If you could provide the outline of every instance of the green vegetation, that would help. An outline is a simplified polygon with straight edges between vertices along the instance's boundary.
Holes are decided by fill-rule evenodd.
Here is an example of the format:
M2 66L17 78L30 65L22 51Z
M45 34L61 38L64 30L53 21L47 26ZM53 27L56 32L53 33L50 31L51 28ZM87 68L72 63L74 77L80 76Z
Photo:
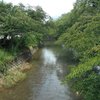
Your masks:
M2 84L6 87L11 87L11 86L16 84L16 82L23 79L25 75L21 72L17 70L13 73L13 72L8 73L9 68L11 68L8 63L11 63L17 55L24 52L27 48L32 47L37 47L44 43L43 42L43 41L45 37L46 36L48 35L47 22L46 20L50 18L49 17L43 10L40 6L37 6L34 10L34 8L30 6L26 7L22 4L16 5L14 5L10 3L1 2L0 0L0 78L1 78L3 74L5 84ZM49 24L48 27L49 29Z
M1 49L0 52L0 71L2 74L6 72L5 71L9 68L6 67L6 63L12 61L14 58L14 56L8 52L4 52L6 51Z
M24 51L25 48L29 48L30 46L35 47L42 44L44 37L48 34L46 34L48 30L47 31L46 24L47 23L46 20L47 16L46 14L40 6L38 6L34 9L30 6L26 7L22 4L17 5L13 5L10 3L8 3L0 2L0 73L5 73L5 69L6 71L8 68L6 65L6 63L12 61L20 52Z
M5 70L7 75L3 77L5 82L4 86L7 87L11 87L11 85L15 85L16 81L17 80L24 79L25 75L21 72L17 70L15 73L11 72L12 73L7 73L8 67L4 64L12 60L19 52L24 50L26 48L31 46L33 47L40 46L44 41L42 40L46 40L57 39L56 44L61 45L66 49L66 51L63 55L66 57L68 56L66 52L70 52L71 56L70 59L72 60L79 61L79 63L75 66L71 67L70 73L65 77L67 81L72 83L72 86L74 90L79 92L79 94L83 96L85 100L100 100L100 89L99 91L100 85L100 1L98 0L77 0L75 4L74 3L74 8L71 12L67 14L63 14L60 18L55 21L54 21L48 16L46 14L41 7L38 6L34 11L32 7L26 7L22 4L16 5L15 6L10 3L8 4L0 2L0 73L1 73L5 74ZM47 18L50 20L46 21L46 19Z
M15 83L19 83L17 82L24 80L26 76L26 74L21 72L22 71L16 70L15 71L11 71L7 73L7 75L3 77L3 82L2 86L6 88L9 88L15 85L17 84Z
M71 73L66 77L66 80L69 81L71 80L73 84L72 83L72 88L73 86L74 90L79 92L79 94L83 96L85 100L99 100L100 98L100 94L99 96L100 92L99 88L100 86L100 75L96 73L98 73L98 71L93 67L96 66L100 65L100 57L94 57L90 59L85 62L86 63L80 64L76 67L71 69Z
M56 31L56 36L57 40L56 43L64 46L64 48L70 50L74 50L72 51L77 53L73 53L74 55L73 54L74 59L79 59L79 64L76 66L72 67L70 73L66 76L66 80L73 83L72 86L74 90L80 92L78 93L84 97L84 100L99 100L100 98L100 89L99 91L100 85L100 69L97 67L100 67L100 1L98 0L77 0L75 4L74 3L74 8L71 12L67 14L64 14L57 20L53 22L55 23L57 28Z
M0 3L0 13L1 11L0 18L0 35L4 37L3 38L0 42L1 46L8 48L12 48L14 51L14 49L18 49L23 46L24 47L30 45L31 40L33 43L33 47L34 45L38 45L39 42L42 41L43 36L46 31L45 26L45 21L46 15L44 11L43 11L41 7L36 7L36 12L35 9L34 11L32 7L28 7L28 8L21 4L18 6L13 6L12 4ZM11 39L6 39L9 38ZM34 41L32 41L33 39ZM29 41L29 45L28 43Z

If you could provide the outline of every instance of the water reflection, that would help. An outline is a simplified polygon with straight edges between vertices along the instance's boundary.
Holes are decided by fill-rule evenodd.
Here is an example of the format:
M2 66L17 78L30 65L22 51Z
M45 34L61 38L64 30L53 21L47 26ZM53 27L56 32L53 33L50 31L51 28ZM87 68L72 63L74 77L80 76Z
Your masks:
M53 52L46 48L42 50L42 58L45 66L46 65L55 65L56 64L56 60L57 60Z

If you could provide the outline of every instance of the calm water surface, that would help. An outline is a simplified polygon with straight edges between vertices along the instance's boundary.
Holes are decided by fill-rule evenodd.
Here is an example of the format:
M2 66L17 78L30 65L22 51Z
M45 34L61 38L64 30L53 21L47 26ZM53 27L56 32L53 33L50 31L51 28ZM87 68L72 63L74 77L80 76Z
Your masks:
M32 69L26 74L28 74L27 79L22 82L18 83L15 87L8 90L6 90L0 93L0 100L81 100L78 97L73 94L67 84L66 85L62 84L61 84L64 77L67 73L67 62L64 62L64 59L60 59L59 56L61 48L57 47L44 47L35 54L34 57L32 64Z

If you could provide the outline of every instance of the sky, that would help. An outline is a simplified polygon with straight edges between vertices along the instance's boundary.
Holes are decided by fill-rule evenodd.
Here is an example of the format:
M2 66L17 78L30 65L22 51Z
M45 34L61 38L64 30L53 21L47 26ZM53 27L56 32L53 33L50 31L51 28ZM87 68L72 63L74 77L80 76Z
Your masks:
M3 1L8 3L11 2L14 4L23 3L24 5L28 5L28 4L32 6L41 6L45 12L53 18L57 18L63 14L66 13L70 12L73 8L73 4L74 4L76 0L5 0Z

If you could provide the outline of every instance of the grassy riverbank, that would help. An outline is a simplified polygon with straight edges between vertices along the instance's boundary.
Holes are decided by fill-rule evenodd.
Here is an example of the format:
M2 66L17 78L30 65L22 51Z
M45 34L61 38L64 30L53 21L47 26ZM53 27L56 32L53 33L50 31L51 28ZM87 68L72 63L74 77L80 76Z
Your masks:
M6 64L14 59L14 56L10 53L4 50L5 49L0 49L0 74L6 73L5 72L7 69Z
M0 79L0 86L1 90L3 88L9 88L15 86L18 82L22 81L26 78L27 74L26 76L26 70L27 72L30 68L31 70L31 64L27 63L24 63L19 66L18 67L9 69L6 73L6 75L2 76Z
M9 88L15 86L18 82L22 81L27 77L26 72L27 71L31 69L31 64L25 60L28 59L26 58L21 61L19 60L16 62L15 60L15 64L11 63L9 66L9 62L14 61L14 57L11 56L11 54L9 54L6 52L2 51L2 56L0 56L1 60L2 58L2 63L4 63L0 65L0 70L2 73L0 77L1 77L0 80L0 89L2 90L4 88ZM34 54L38 49L39 48L34 48L30 47L30 51L31 57L35 55ZM24 54L29 55L28 53L30 52L27 52ZM7 60L5 62L5 56ZM21 58L16 58L19 59L20 59ZM31 58L29 58L29 59L33 59ZM7 59L8 58L10 59ZM21 62L18 62L19 61Z

